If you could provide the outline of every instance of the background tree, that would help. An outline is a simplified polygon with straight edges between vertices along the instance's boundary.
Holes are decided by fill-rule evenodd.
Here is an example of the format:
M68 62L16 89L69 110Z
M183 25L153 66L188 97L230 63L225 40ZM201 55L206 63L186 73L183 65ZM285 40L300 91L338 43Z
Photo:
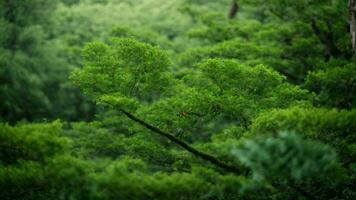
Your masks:
M59 117L72 120L79 119L87 119L91 118L93 111L92 107L82 95L78 95L78 91L73 88L68 79L68 75L71 70L66 59L62 59L59 54L60 48L53 40L52 32L54 20L53 16L57 3L56 1L13 1L3 0L0 2L1 28L2 32L0 42L0 50L2 55L0 60L1 70L1 84L0 88L1 100L1 121L8 121L12 123L21 120L38 121L46 118L51 119Z
M48 22L45 19L49 12L53 9L54 3L50 3L45 1L38 1L34 2L28 1L13 1L1 0L1 27L2 31L1 38L1 90L1 119L13 122L22 118L34 119L48 112L51 106L48 98L43 91L43 72L46 71L45 66L37 67L43 64L42 59L45 59L43 48L41 48L45 38L42 26Z

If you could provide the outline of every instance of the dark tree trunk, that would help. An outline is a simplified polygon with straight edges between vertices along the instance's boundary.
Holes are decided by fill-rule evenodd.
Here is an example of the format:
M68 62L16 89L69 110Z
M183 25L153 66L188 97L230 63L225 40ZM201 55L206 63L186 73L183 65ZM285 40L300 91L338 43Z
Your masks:
M229 13L228 17L231 19L234 19L236 16L239 9L239 6L237 0L233 0L232 3Z
M349 8L350 24L350 31L352 38L352 44L354 52L356 53L356 0L350 0L349 3Z

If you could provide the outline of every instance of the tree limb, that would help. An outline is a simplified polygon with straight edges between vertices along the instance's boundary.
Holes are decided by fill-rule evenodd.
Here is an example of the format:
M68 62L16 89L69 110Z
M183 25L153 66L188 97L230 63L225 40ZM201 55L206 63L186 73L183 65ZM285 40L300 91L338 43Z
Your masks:
M169 133L165 132L158 128L153 126L138 118L132 114L128 112L123 109L119 109L119 112L120 111L124 114L130 119L143 126L155 133L168 139L186 150L196 156L204 160L208 161L214 165L219 167L229 172L236 173L234 174L241 175L241 170L234 166L228 164L221 161L215 157L204 152L202 152L196 149L178 138Z
M119 111L135 122L145 127L155 133L166 138L175 143L194 155L204 160L208 161L214 165L217 166L226 171L231 172L238 175L242 175L242 171L236 167L228 164L221 161L215 157L204 152L202 152L196 149L173 135L163 131L160 129L149 124L123 109L119 109ZM303 189L297 186L292 184L288 184L289 187L295 190L300 194L308 199L313 200L317 199L316 197Z

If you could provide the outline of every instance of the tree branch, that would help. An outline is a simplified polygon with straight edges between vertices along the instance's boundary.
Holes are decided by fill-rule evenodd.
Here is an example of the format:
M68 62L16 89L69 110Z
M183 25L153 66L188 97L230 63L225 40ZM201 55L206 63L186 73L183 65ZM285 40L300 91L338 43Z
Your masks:
M229 172L235 173L236 174L241 175L241 170L234 166L228 164L221 161L215 157L204 152L202 152L196 149L173 135L163 131L158 128L153 126L138 118L132 114L128 112L123 109L119 109L119 111L120 111L124 114L130 119L143 126L155 133L168 139L186 150L196 156L204 160L208 161L214 165L219 167Z
M119 109L119 111L126 115L128 118L141 125L145 127L153 132L170 140L194 155L204 160L208 161L214 165L223 169L226 171L231 172L238 175L242 175L242 171L236 167L228 164L221 161L215 157L204 152L202 152L196 149L173 135L163 131L160 129L149 124L123 109ZM313 200L317 199L316 197L303 189L297 186L292 184L288 184L288 186L295 190L300 194L308 199Z

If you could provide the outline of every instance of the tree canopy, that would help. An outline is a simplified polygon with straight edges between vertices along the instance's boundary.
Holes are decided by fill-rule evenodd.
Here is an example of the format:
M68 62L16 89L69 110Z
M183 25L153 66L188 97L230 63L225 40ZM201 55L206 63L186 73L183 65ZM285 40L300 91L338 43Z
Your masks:
M0 199L9 200L21 199L28 200L137 199L208 200L263 199L350 200L356 198L355 184L356 130L356 70L353 28L354 18L353 1L281 0L223 0L219 1L185 0L58 0L54 1L34 0L17 1L0 0Z

